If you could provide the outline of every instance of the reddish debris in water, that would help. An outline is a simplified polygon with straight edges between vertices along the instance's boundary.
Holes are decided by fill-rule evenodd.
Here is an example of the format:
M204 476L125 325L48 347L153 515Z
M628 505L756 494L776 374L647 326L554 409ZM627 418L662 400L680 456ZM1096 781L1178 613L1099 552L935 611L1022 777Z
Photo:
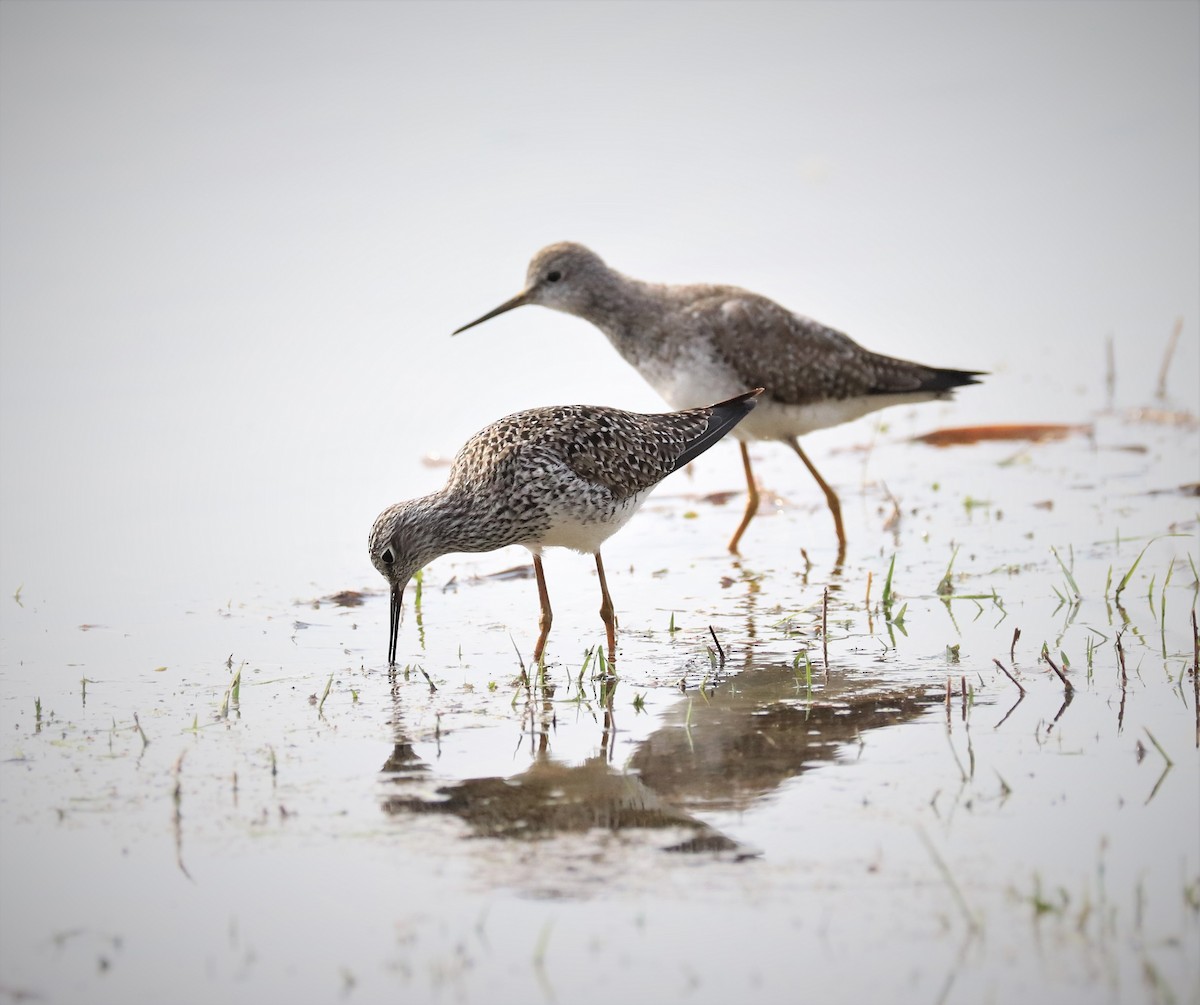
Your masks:
M364 593L354 590L344 590L325 598L337 606L349 608L362 606L364 602Z
M939 447L971 444L988 441L1022 441L1043 442L1063 439L1075 434L1090 434L1093 426L1086 424L1019 424L995 424L960 427L950 427L937 430L913 438L913 442L920 442Z

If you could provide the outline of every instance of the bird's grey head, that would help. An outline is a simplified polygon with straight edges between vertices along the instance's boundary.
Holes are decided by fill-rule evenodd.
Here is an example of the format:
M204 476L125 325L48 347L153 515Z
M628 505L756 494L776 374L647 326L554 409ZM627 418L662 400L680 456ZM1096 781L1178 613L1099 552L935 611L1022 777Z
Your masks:
M599 256L579 243L561 242L542 248L533 258L528 266L525 289L516 296L483 316L456 330L457 334L519 306L527 304L537 304L580 316L586 317L596 302L598 293L608 283L613 281L614 275Z
M528 267L525 293L527 301L571 313L579 313L586 309L596 288L602 284L609 274L608 268L600 257L584 246L569 242L562 242L545 247L534 256Z
M395 664L395 658L403 593L407 584L421 567L429 560L425 556L424 539L419 522L413 519L414 515L408 503L399 503L383 511L376 520L369 538L369 550L372 563L390 585L390 631L388 655L389 665Z

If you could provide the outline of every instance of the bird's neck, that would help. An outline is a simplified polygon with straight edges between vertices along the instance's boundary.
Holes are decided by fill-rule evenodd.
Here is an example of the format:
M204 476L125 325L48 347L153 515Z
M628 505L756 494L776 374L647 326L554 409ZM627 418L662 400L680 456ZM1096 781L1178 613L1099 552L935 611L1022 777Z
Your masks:
M409 514L411 520L422 528L421 536L431 554L427 560L449 553L486 552L514 543L503 521L490 518L486 512L489 496L458 489L452 484L434 493L411 502Z
M599 328L626 360L636 366L655 341L669 311L670 300L662 294L670 289L657 284L652 284L611 272L608 279L576 313Z

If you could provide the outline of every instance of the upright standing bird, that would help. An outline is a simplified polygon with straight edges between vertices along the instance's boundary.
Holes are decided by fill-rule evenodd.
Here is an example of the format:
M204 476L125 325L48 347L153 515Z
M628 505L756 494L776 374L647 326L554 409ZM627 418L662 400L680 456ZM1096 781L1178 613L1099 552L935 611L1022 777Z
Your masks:
M733 286L652 284L621 275L583 245L566 242L543 247L529 263L525 290L476 320L456 330L454 335L519 306L538 303L591 321L674 409L689 408L752 386L766 389L754 414L736 430L749 494L745 513L728 546L736 555L739 541L757 510L759 497L746 444L750 440L777 440L789 444L822 488L835 524L840 562L846 546L839 499L803 451L797 438L813 431L842 423L890 405L949 397L955 387L976 383L982 372L935 368L867 351L844 334L789 311L763 296Z
M560 546L594 554L602 594L601 617L604 622L610 662L615 661L615 617L600 553L601 544L630 519L659 481L709 448L754 409L761 388L709 406L661 414L638 414L600 406L556 406L523 411L498 420L470 438L453 461L447 485L435 493L388 507L376 520L368 540L371 562L389 583L391 602L389 666L395 662L403 589L416 572L437 557L450 552L486 552L517 543L532 552L541 610L534 662L541 661L552 618L541 557L544 547Z

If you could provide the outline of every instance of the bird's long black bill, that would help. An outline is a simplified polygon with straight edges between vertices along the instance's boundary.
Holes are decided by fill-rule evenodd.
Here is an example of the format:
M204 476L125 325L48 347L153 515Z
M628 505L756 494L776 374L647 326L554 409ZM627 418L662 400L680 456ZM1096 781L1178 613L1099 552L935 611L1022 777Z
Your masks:
M451 335L456 335L464 331L528 302L529 291L525 291L477 319L455 330Z
M395 666L402 599L402 587L393 584L391 591L390 604L390 639L388 653L388 666Z

